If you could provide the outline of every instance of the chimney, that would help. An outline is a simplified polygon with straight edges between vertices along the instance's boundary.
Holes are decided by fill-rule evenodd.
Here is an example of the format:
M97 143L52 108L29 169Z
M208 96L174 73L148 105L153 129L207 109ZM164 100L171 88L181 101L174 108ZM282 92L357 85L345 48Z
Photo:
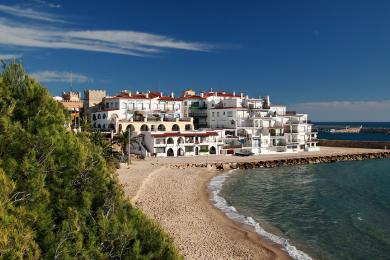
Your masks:
M218 92L215 92L215 96L218 96Z
M161 90L160 95L162 98L163 96L163 92Z
M204 96L204 92L201 92L200 95L202 99Z
M132 96L132 92L130 90L129 92L129 96L131 97Z
M149 92L145 94L146 98L149 98Z
M240 94L241 99L242 98L244 98L244 93L242 91Z
M249 95L246 95L246 99L249 99Z
M136 91L137 96L139 93L139 91Z
M174 98L175 94L174 96L174 92L171 92L171 97Z
M233 96L236 96L236 92L234 90L233 92Z

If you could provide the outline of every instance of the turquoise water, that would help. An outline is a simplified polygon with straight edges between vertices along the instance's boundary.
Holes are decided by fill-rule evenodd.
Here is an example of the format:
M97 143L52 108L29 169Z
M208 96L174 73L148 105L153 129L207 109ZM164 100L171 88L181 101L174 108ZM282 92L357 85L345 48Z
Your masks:
M274 168L268 169L240 170L233 173L224 181L222 190L219 194L225 199L227 204L235 207L230 207L230 212L239 214L257 222L267 231L279 237L287 239L289 243L316 259L390 259L390 159L377 160L342 162L337 163Z

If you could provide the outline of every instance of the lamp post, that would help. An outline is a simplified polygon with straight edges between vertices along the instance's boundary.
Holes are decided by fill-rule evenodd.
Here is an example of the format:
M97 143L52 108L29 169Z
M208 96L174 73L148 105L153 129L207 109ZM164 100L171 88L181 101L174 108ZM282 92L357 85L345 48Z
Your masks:
M128 130L128 167L130 166L131 162L131 158L130 154L131 156L130 148L131 132L131 127L129 127Z

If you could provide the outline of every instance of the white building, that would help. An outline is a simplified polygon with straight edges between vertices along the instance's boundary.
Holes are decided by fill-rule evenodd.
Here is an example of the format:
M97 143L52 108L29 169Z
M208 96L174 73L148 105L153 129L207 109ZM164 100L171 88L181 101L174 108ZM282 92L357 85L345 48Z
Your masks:
M176 156L214 155L219 155L224 145L224 142L222 138L222 131L188 131L186 132L167 132L163 133L153 132L147 132L144 136L144 144L152 155L159 157Z
M140 93L138 92L134 93L123 91L118 95L104 98L100 108L97 112L91 114L93 127L104 131L113 130L116 134L126 129L119 129L120 123L147 121L156 121L169 122L174 121L177 119L183 120L183 107L181 98L175 98L173 93L169 96L164 96L162 92L154 92Z

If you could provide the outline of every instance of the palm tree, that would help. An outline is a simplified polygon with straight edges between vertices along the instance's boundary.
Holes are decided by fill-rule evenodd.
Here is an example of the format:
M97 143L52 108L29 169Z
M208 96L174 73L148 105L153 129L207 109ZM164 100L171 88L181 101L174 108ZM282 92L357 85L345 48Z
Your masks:
M114 143L116 143L120 144L122 156L130 151L127 151L126 147L128 147L129 139L129 131L127 131L119 134L114 137ZM130 145L136 144L140 145L141 144L138 137L134 135L131 135L130 138Z

